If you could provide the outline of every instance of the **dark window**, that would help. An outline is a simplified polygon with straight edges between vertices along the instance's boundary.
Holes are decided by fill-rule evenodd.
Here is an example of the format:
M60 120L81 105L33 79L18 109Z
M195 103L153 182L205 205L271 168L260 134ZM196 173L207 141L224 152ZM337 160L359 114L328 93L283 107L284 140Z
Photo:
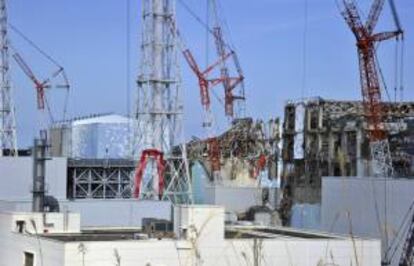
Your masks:
M25 221L18 220L17 222L16 220L16 225L18 233L24 233L25 225Z
M34 266L34 254L29 252L24 252L24 266Z

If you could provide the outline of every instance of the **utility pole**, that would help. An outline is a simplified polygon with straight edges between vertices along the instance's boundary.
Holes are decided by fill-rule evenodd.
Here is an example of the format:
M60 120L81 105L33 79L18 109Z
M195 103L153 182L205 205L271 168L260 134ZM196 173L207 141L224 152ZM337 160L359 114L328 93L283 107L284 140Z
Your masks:
M139 160L136 173L135 193L138 198L152 198L168 199L175 202L191 202L191 188L189 178L188 164L184 144L184 138L182 130L183 118L183 105L181 97L181 81L179 63L177 51L177 36L171 29L175 21L175 0L142 0L142 31L140 68L137 83L138 87L135 114L136 123L134 133L132 148L132 157ZM173 152L173 147L180 147L180 151Z
M0 47L1 51L0 74L0 125L0 156L17 156L17 146L16 125L13 102L12 99L12 91L10 79L9 54L8 25L7 11L6 0L0 0Z

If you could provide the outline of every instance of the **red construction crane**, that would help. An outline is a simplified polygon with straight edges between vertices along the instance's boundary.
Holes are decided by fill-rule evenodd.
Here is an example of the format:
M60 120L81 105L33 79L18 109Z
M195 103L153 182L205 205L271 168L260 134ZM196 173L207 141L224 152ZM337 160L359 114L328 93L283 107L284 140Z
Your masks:
M381 92L376 55L375 45L382 41L400 36L403 32L399 29L396 31L376 33L373 32L383 8L385 0L374 0L369 13L367 21L363 24L356 5L355 1L351 0L342 0L345 9L341 13L350 28L356 37L360 69L360 77L364 111L368 126L371 145L371 153L372 159L375 164L377 174L389 176L393 173L392 164L387 137L383 124L383 116L381 96Z
M207 137L206 141L209 160L211 164L211 171L215 174L221 169L220 160L220 147L218 141L213 132L213 122L211 110L211 104L210 91L212 88L225 81L221 75L219 78L211 78L209 77L215 69L232 56L232 52L222 54L217 61L209 66L204 70L201 69L198 64L190 49L186 48L185 43L175 22L176 21L171 21L171 29L172 31L180 41L183 56L191 69L197 77L200 93L201 104L203 108L204 115L203 126L205 128Z
M69 89L69 84L64 71L63 67L59 66L57 70L49 77L43 80L37 78L32 70L19 53L15 52L13 55L13 57L26 76L32 81L35 87L36 92L37 96L37 108L42 111L45 109L45 105L46 101L45 96L45 90L52 87L51 85L51 81L61 75L64 81L64 84L55 86L59 88Z
M190 67L197 77L199 85L200 91L201 103L205 111L210 111L210 103L211 103L209 90L215 86L223 82L228 81L222 77L218 78L208 78L208 75L218 66L223 62L227 60L233 53L226 53L222 54L218 60L213 64L206 68L204 71L200 69L194 57L189 49L185 49L183 52L184 57Z
M221 78L224 89L225 103L225 112L226 116L233 118L234 116L234 100L243 100L245 99L244 95L234 95L233 91L238 85L243 83L244 78L236 53L233 51L228 52L224 41L223 34L221 26L216 25L213 29L217 53L219 57L223 57L227 54L231 54L234 63L237 71L237 76L231 77L229 73L230 72L227 66L226 61L222 61L220 70L221 74Z
M208 67L203 71L201 70L189 49L183 50L183 54L189 66L197 76L200 90L201 103L203 107L204 111L205 118L203 124L207 132L207 149L209 158L211 165L211 170L215 176L221 168L220 161L220 149L219 144L217 138L213 137L212 129L213 125L212 116L210 106L211 103L209 90L215 86L221 83L229 81L223 77L217 78L208 78L208 74L209 74L218 66L232 55L232 53L223 54L218 61Z

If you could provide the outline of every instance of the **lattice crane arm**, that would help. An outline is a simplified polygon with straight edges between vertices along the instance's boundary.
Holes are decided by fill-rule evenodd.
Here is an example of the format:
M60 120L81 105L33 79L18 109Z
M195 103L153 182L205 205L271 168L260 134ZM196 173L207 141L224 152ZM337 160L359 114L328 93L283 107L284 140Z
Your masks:
M341 13L348 25L351 29L357 39L363 39L366 34L364 27L355 2L352 0L343 0L344 9Z
M388 39L398 36L399 30L392 32L384 32L373 34L374 29L377 23L382 10L385 0L373 0L367 20L363 25L355 0L342 0L345 8L340 12L356 38L360 68L360 79L364 110L364 114L366 118L370 142L370 146L374 175L389 176L393 176L393 164L386 132L384 128L384 114L382 108L381 90L380 86L378 68L376 57L375 44Z
M392 31L388 32L383 32L376 34L373 35L372 38L375 42L380 42L391 39L392 38L397 37L402 34L401 33L400 31Z
M372 34L374 29L378 22L379 17L383 8L385 0L375 0L372 5L369 13L367 21L365 27L367 29L367 33L370 34Z
M19 53L15 53L14 52L13 57L18 65L24 73L32 82L36 83L40 83L37 79L32 70L24 60Z
M43 81L41 81L37 79L32 70L19 53L18 54L17 52L13 54L13 57L18 65L22 70L27 77L34 83L36 91L37 97L37 106L39 110L43 110L45 107L45 91L43 90L49 86L48 84L50 80L51 79L47 79Z

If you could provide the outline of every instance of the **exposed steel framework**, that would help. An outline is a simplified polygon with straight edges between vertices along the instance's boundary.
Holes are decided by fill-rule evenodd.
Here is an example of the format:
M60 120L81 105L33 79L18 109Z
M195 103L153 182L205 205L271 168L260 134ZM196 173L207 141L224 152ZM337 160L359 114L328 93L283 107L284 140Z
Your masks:
M369 136L371 144L371 152L373 163L374 175L390 176L393 172L392 163L386 132L383 123L384 115L382 110L381 91L378 70L375 53L375 45L380 42L399 36L402 32L400 30L388 32L375 33L373 32L383 8L385 0L374 0L369 13L366 23L363 23L354 0L342 0L345 8L341 13L354 34L356 38L357 43L360 72L360 78L364 110L369 130Z
M139 183L135 183L135 191L140 193L134 195L140 199L157 199L168 200L174 203L192 203L192 197L189 171L184 142L183 130L183 107L181 91L181 76L178 55L177 33L171 30L175 24L175 0L142 0L142 31L140 61L140 69L137 84L137 96L135 104L135 114L136 122L131 150L132 158L141 158L136 169L136 174L149 186L143 186ZM148 157L148 150L162 154L165 161L165 168L162 172L158 171L156 163L146 163L142 158L147 158L154 162L153 156ZM156 185L160 179L164 179L165 185L161 197ZM173 147L179 147L180 152L173 153Z
M0 53L1 57L0 68L0 157L6 155L17 156L17 140L16 125L12 93L12 88L10 80L9 50L8 27L8 20L6 0L0 0Z

